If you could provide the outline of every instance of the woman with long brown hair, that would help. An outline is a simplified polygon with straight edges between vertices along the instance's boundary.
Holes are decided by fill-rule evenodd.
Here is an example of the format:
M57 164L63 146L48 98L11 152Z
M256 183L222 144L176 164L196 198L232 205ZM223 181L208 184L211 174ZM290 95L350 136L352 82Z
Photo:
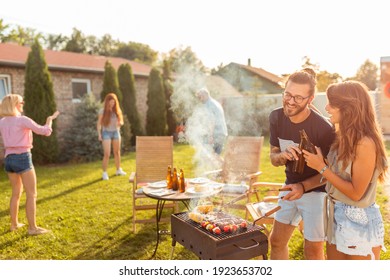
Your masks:
M102 180L108 180L109 178L107 171L108 164L111 152L111 146L112 144L114 158L116 169L116 175L126 175L126 172L123 171L121 167L121 153L120 155L121 141L120 128L123 124L123 116L117 97L114 93L110 93L105 96L104 102L104 106L99 112L97 126L98 135L98 139L102 142L104 155L103 156L102 167L103 171Z
M327 92L328 103L326 109L330 116L330 121L336 125L336 139L331 148L326 161L324 161L320 150L317 148L317 155L304 151L305 156L308 166L318 171L327 181L327 206L324 210L327 217L326 223L327 249L327 259L346 259L350 260L365 259L379 259L381 247L384 251L384 227L379 207L375 202L377 182L384 182L387 167L387 159L382 134L376 118L374 106L366 86L358 81L349 81L341 83L333 84L328 87Z

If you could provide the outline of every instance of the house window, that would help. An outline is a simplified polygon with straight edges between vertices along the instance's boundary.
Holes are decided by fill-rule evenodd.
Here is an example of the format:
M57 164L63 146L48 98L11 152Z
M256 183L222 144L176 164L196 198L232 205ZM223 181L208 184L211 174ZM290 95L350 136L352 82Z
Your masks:
M10 75L4 75L0 74L0 100L2 100L2 98L11 93L11 79Z
M80 102L82 97L86 95L91 93L91 84L90 80L86 79L72 79L72 94L73 102Z

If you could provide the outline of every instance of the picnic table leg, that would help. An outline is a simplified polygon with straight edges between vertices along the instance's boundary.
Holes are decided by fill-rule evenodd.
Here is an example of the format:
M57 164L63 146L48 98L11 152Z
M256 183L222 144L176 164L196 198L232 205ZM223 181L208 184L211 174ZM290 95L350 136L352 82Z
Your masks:
M155 257L158 247L160 240L160 233L161 235L159 228L159 221L160 223L162 213L164 208L165 202L165 200L158 200L156 206L156 229L157 237L156 244L154 252L150 258L151 259Z

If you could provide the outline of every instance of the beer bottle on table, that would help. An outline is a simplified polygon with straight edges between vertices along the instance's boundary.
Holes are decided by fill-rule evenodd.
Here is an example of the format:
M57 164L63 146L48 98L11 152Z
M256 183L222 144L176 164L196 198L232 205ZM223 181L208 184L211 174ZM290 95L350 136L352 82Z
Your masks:
M172 187L172 177L171 166L169 165L168 167L166 180L167 184L167 188L170 189L172 189L173 185Z
M172 184L172 190L177 191L179 187L177 172L176 168L173 169Z
M185 182L184 173L182 169L180 169L179 190L180 193L184 193L185 191Z

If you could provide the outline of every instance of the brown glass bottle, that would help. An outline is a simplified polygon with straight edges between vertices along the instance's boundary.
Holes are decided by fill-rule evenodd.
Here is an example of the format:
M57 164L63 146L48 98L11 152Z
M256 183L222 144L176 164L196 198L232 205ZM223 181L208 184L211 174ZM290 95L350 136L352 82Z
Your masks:
M299 149L302 151L302 150L306 150L312 153L316 154L316 150L314 145L311 143L304 129L299 131L300 135L300 140ZM294 161L293 166L293 172L299 174L303 174L305 165L306 165L305 160L303 153L299 154L298 155L298 160Z
M179 184L179 191L180 193L184 193L185 191L185 180L184 173L182 169L180 169Z
M172 190L177 191L179 187L177 172L176 168L173 168L172 183Z
M302 130L302 134L305 140L304 142L304 146L303 149L309 151L310 153L317 154L316 148L315 148L314 144L312 144L304 129Z
M166 180L167 184L167 188L170 189L172 189L172 177L171 166L169 165L168 167Z

